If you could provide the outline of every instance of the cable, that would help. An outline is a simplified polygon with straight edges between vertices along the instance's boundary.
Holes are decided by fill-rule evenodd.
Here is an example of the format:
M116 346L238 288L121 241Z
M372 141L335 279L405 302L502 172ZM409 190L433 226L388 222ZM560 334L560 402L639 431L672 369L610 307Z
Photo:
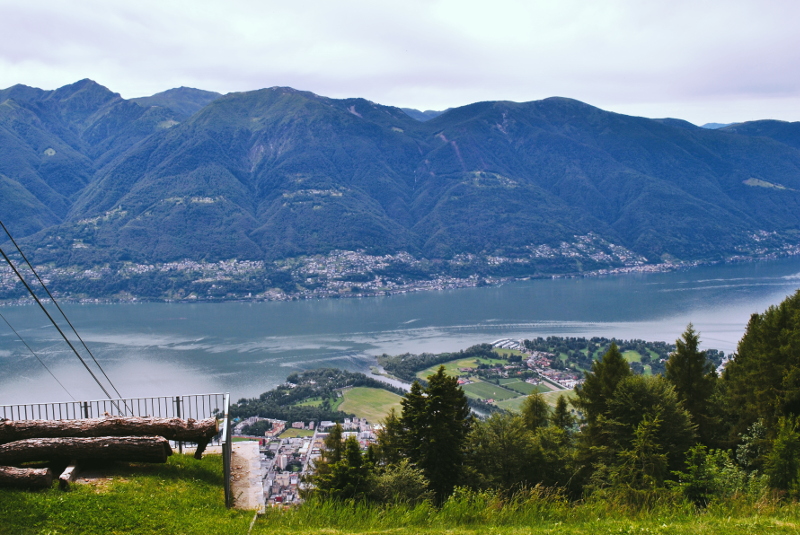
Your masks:
M61 308L30 262L24 254L19 246L1 220L0 225L32 272L49 297L68 324L85 349L89 354L96 365L100 370L119 398L123 397L100 365L95 357L75 328Z
M25 341L9 322L1 312L0 317L19 339L31 353L40 363L45 369L69 396L71 399L76 400L67 389L58 379L55 375L39 357Z
M4 250L0 246L0 253L23 284L39 306L80 361L104 393L109 399L113 399L94 373L69 340L33 291L27 282L22 276L6 254Z

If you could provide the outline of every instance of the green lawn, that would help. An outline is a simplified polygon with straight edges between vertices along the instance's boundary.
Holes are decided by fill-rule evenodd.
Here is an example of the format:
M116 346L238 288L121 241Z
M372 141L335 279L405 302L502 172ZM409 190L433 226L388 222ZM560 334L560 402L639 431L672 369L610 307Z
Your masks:
M613 534L706 535L797 534L800 529L800 505L791 501L782 506L766 500L755 505L744 503L718 504L702 510L686 507L663 508L650 511L624 512L604 503L570 504L562 500L535 499L510 507L502 507L503 500L487 494L451 500L440 509L425 504L415 507L396 505L386 507L341 503L308 504L290 509L274 508L254 519L253 511L226 510L224 504L221 456L211 454L198 461L187 455L174 454L166 464L115 465L105 478L89 484L77 484L68 492L59 491L56 485L42 492L0 488L0 534L17 535L122 535L220 535L224 534L283 535L343 535L348 534L435 535L478 534L507 535L609 535Z
M313 436L314 432L313 430L302 429L298 429L289 427L284 430L279 436L281 438L289 438L304 437Z
M507 357L512 355L519 356L523 356L524 354L522 351L513 349L497 348L493 350L497 354L507 358Z
M636 362L641 362L641 354L634 350L629 350L622 353L623 358L629 363Z
M308 399L298 403L295 404L298 406L303 406L318 407L322 405L323 401L322 397L318 397L314 398Z
M527 396L520 396L518 397L509 399L497 402L493 404L505 410L518 413L521 412L522 405Z
M480 364L500 364L505 365L509 363L504 359L491 359L477 357L473 358L455 360L433 366L421 371L416 374L418 378L425 379L429 376L435 374L440 366L444 365L446 374L453 376L463 376L470 375L459 371L459 368L468 368L466 367L476 368Z
M487 399L491 398L496 401L500 401L518 397L518 393L506 389L498 385L481 381L479 381L474 383L463 385L462 388L467 395L474 398Z
M517 379L511 382L507 383L503 385L504 387L519 393L526 396L531 394L535 392L545 392L551 390L545 386L539 385L534 385Z
M365 418L371 423L378 423L386 417L392 408L396 409L398 415L401 410L400 401L402 398L396 394L382 389L363 387L356 387L344 390L344 399L339 408L341 411L354 414L358 417Z

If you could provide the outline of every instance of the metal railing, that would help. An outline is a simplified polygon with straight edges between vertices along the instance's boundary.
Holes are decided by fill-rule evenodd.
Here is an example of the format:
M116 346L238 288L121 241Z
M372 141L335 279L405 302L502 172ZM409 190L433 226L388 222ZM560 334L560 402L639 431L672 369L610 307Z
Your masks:
M198 420L213 417L221 420L220 434L210 443L221 446L223 459L225 499L228 508L233 504L230 486L231 468L231 426L229 422L229 413L230 397L228 393L213 393L163 397L150 397L60 402L13 405L0 405L0 419L15 420L68 420L94 418L106 416L126 416L193 419ZM184 443L180 442L177 446L182 453Z

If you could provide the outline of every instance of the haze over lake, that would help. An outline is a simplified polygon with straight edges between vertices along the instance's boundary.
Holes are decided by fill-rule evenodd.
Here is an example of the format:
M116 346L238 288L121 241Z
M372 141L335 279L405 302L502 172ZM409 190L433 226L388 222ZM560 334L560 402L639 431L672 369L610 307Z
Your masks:
M407 294L375 298L253 303L156 303L64 306L68 315L124 397L230 391L234 399L255 396L283 381L292 371L331 366L366 372L380 353L453 351L500 338L529 338L539 336L599 336L674 341L691 320L700 332L703 347L733 352L751 314L777 303L800 287L800 257L774 261L708 266L678 272L607 277L521 281L500 286ZM103 395L37 306L20 306L0 309L66 388L60 386L6 326L0 321L0 404L99 398Z

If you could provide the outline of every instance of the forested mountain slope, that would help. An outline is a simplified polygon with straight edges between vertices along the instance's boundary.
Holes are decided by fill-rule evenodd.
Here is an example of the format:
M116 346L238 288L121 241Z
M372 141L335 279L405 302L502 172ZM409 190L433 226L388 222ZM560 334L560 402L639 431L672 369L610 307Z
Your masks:
M484 102L452 109L422 123L401 110L360 99L337 100L282 87L225 95L183 88L129 101L91 81L85 80L51 92L18 85L0 92L0 217L24 240L36 261L78 265L120 260L143 262L237 259L268 260L340 250L362 250L380 254L404 251L434 260L460 254L523 256L539 245L555 246L590 232L658 262L661 258L716 259L767 243L771 246L800 242L800 153L796 124L760 120L710 131L679 120L654 120L611 113L574 100L557 97L528 103Z

